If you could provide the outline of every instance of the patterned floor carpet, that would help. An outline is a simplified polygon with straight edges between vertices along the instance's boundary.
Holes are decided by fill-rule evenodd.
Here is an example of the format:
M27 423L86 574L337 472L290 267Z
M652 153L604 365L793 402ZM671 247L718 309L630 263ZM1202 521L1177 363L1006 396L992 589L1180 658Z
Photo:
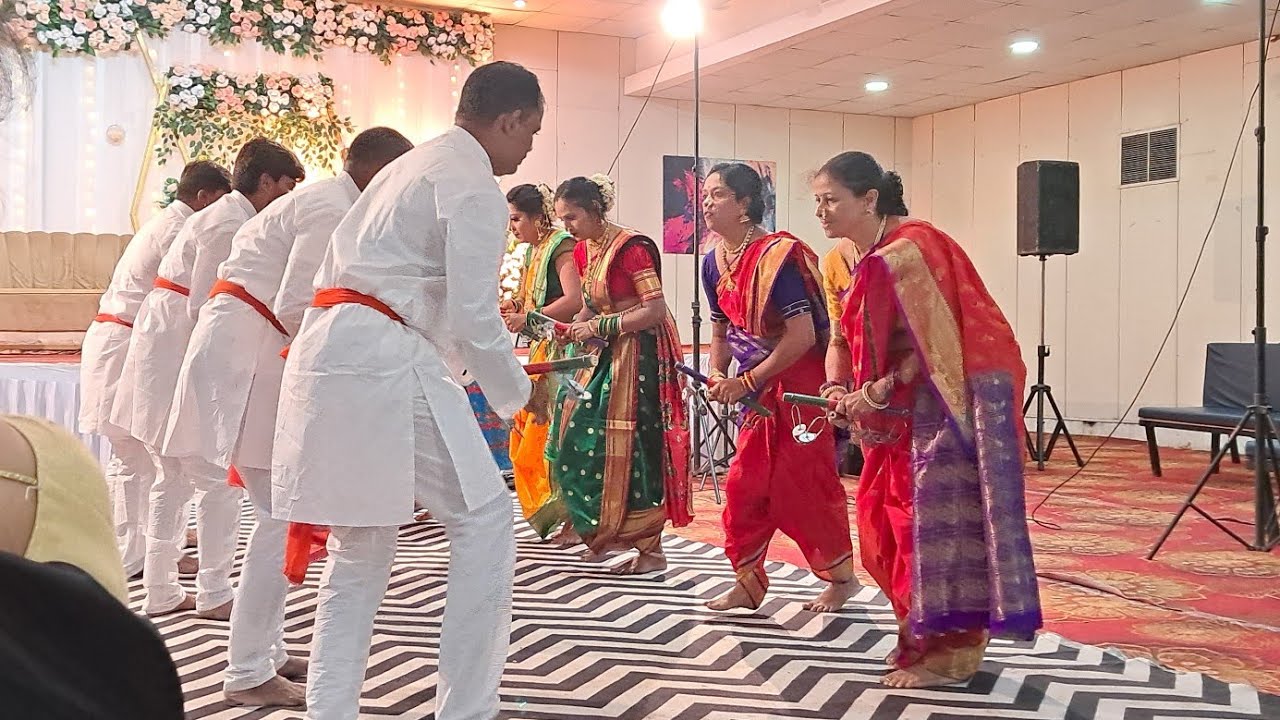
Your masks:
M864 588L842 614L822 617L803 611L799 602L816 594L817 584L809 573L784 563L771 563L772 595L760 612L730 615L710 613L700 603L732 585L727 562L717 546L669 536L670 570L648 578L617 578L567 552L536 543L527 528L520 531L512 650L502 686L502 718L603 718L671 720L745 720L769 718L849 718L950 720L969 717L1094 719L1143 718L1216 718L1249 720L1280 717L1280 698L1197 674L1182 674L1046 634L1029 643L995 643L981 672L967 686L925 691L895 691L879 685L885 653L893 646L895 627L891 610L874 588ZM361 718L429 718L436 686L435 666L448 546L438 525L423 523L403 528L390 590L378 616ZM191 719L299 718L297 712L232 710L221 702L220 682L226 654L227 625L183 614L160 619L157 624L180 667ZM286 633L292 651L303 655L310 643L317 569L306 584L290 593ZM130 600L140 605L141 588L135 583Z
M1152 476L1144 444L1115 440L1104 447L1085 471L1051 498L1036 518L1059 529L1031 525L1048 629L1084 644L1114 647L1131 656L1152 658L1164 665L1280 693L1280 551L1256 553L1246 551L1203 519L1189 513L1155 561L1144 558L1209 461L1207 452L1162 450L1164 478ZM1215 517L1252 522L1253 474L1243 466L1226 464L1204 493L1202 503ZM683 537L723 545L720 512L709 484L696 497L697 518L692 526L677 531ZM1028 509L1076 470L1065 447L1058 450L1044 473L1028 469ZM803 565L803 558L794 544L780 535L771 548L770 558ZM1086 457L1098 441L1081 437L1081 449ZM1251 524L1236 523L1237 532L1250 536ZM848 481L852 499L857 481Z

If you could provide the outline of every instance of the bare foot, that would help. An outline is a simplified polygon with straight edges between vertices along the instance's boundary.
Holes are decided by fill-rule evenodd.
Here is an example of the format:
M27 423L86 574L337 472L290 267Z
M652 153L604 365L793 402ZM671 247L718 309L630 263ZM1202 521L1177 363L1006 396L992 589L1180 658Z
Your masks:
M881 683L890 687L906 689L913 689L946 686L950 685L965 684L967 680L948 677L934 673L918 665L891 672L881 679Z
M224 691L224 701L231 706L299 708L305 706L305 690L304 686L291 682L283 677L277 675L258 687L242 691Z
M415 522L424 522L428 521L432 519L431 513L426 510L420 510L415 514L414 519Z
M197 557L189 555L183 554L180 558L177 566L179 574L188 576L197 574L199 570L199 562Z
M185 548L198 548L197 537L197 531L190 528L186 530L185 539Z
M150 611L146 613L148 617L160 617L180 612L195 610L196 606L196 601L194 596L186 593L180 603L172 608L161 611Z
M233 601L228 601L222 605L197 612L197 615L202 618L214 620L227 621L230 619L233 605Z
M738 608L757 609L760 605L752 599L750 595L740 583L735 583L734 587L726 593L706 603L706 607L712 610L721 611Z
M556 535L551 538L550 542L553 546L561 548L568 548L582 543L582 538L570 525L565 524Z
M662 571L667 568L667 561L664 554L659 553L642 553L634 558L619 565L611 570L612 575L637 575Z
M885 659L886 666L895 667L902 651L896 647L889 652Z
M300 681L306 678L309 668L309 664L308 660L300 657L293 656L289 656L288 660L277 670L277 675L291 681Z
M844 582L832 582L815 600L805 604L804 609L817 613L837 612L845 605L856 589L857 585L851 581Z

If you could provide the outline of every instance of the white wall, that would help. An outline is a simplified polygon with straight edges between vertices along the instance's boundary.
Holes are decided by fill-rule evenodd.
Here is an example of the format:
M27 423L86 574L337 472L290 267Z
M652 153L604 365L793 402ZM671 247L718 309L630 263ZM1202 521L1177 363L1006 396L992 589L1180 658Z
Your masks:
M1039 267L1036 258L1016 258L1015 170L1021 160L1068 159L1081 166L1081 252L1074 256L1048 259L1046 335L1052 350L1046 377L1069 419L1116 421L1133 399L1169 327L1209 227L1225 179L1226 195L1175 330L1128 420L1132 423L1141 405L1199 405L1206 342L1251 340L1254 308L1254 214L1255 152L1252 117L1229 180L1226 173L1256 80L1256 46L1236 46L914 119L912 148L914 211L942 227L965 247L1017 331L1030 372L1034 375L1039 316ZM1120 189L1119 139L1124 133L1180 124L1180 167L1177 181ZM1273 282L1267 308L1272 324L1280 320L1280 284ZM1279 150L1270 145L1268 173L1280 173ZM1268 77L1268 103L1280 103L1280 91ZM1274 278L1280 263L1272 251L1268 274ZM1268 216L1280 208L1280 195L1268 201Z
M622 96L621 78L633 71L634 43L610 37L501 26L495 38L495 56L523 64L538 74L548 101L541 135L536 138L533 152L516 175L503 181L505 187L524 182L544 182L553 186L568 177L606 171L643 105L643 98ZM830 157L848 148L869 151L886 166L911 176L912 129L910 120L748 106L703 103L701 126L701 149L704 156L775 161L778 169L778 228L790 230L822 253L830 247L814 216L808 176ZM641 115L612 175L618 186L617 221L660 239L662 215L662 156L668 154L693 154L693 102L652 99ZM691 255L669 255L664 258L664 287L685 339L689 342L693 271Z

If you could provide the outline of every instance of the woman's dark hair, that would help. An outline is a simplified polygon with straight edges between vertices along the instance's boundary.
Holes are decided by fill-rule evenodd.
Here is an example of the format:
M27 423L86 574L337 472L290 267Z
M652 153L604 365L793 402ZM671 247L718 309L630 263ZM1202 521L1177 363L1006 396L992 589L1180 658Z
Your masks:
M555 193L555 199L571 203L580 207L599 218L605 217L610 208L610 202L600 185L591 179L581 176L566 180L560 184Z
M536 185L530 184L521 184L512 188L506 195L507 202L517 210L534 219L545 216L543 198Z
M848 151L840 154L827 161L818 172L819 175L826 175L846 188L859 198L874 188L879 193L876 205L876 213L886 216L905 216L909 214L903 198L904 190L901 178L895 171L885 171L871 155L861 152Z
M763 182L759 174L747 164L733 162L719 163L710 169L708 175L719 175L722 181L734 194L736 199L741 200L745 198L749 200L746 211L749 220L755 224L762 223L766 207L763 195Z

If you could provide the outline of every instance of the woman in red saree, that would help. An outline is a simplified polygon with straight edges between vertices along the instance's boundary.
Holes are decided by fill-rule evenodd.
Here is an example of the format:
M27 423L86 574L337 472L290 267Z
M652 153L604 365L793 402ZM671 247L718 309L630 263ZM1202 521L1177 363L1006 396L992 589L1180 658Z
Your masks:
M817 394L824 379L824 358L830 324L823 295L817 255L803 242L786 232L768 234L759 227L764 209L761 178L752 168L740 163L723 163L712 168L704 185L703 211L708 226L721 240L703 259L701 272L713 324L709 375L718 381L708 394L713 400L732 404L748 393L773 412L771 418L743 409L736 454L727 474L724 519L726 551L737 576L734 588L707 604L714 610L760 607L769 583L762 564L774 533L779 530L797 542L814 573L831 585L805 608L823 613L841 609L855 587L847 499L836 468L832 432L803 433L822 413L783 404L783 392ZM738 361L737 376L727 377L731 360Z
M861 251L840 321L848 344L847 372L834 372L824 393L839 400L834 416L851 424L864 449L865 462L857 497L859 541L863 564L892 602L900 627L898 644L887 660L894 669L882 682L895 687L928 687L967 681L977 671L990 636L1029 638L1042 625L1037 583L1025 515L1020 400L1026 374L1014 333L959 244L930 224L907 217L900 178L864 153L846 152L830 160L814 178L817 214L828 236L852 238Z

